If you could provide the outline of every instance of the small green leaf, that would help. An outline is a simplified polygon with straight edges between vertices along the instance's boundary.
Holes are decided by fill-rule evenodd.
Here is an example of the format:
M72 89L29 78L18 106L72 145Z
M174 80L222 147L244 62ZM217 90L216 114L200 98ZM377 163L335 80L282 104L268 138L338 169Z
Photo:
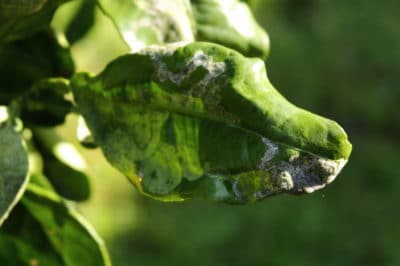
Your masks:
M202 197L233 202L245 202L261 199L267 196L284 192L296 193L314 191L333 181L347 161L352 148L343 129L335 122L298 108L289 102L276 91L267 79L264 63L259 59L245 57L230 49L210 43L192 43L181 48L173 47L152 48L137 54L126 55L115 60L96 78L80 73L73 78L71 84L78 107L94 137L95 142L101 147L108 160L131 180L143 192L151 196L165 200L179 200L192 197Z
M72 110L72 102L66 99L66 95L70 92L67 80L58 78L53 78L51 79L46 79L36 82L30 90L25 94L20 103L20 115L23 121L26 121L26 125L47 126L55 126L64 123L66 115Z
M31 215L23 204L19 203L13 210L8 220L4 224L0 231L0 259L1 265L13 266L30 265L63 266L62 258L53 247L47 237L40 223Z
M0 0L0 44L22 39L30 36L48 27L54 13L59 6L65 2L70 0Z
M4 228L0 233L0 262L11 262L6 265L32 265L32 261L37 263L33 265L60 266L111 266L109 257L103 242L82 217L55 194L35 185L30 184L26 192L19 205L11 215ZM13 252L9 252L11 247L14 248Z
M22 136L7 122L2 125L0 120L0 226L8 216L13 207L20 199L24 192L28 177L28 157L24 146Z
M245 1L233 0L191 0L193 10L193 14L196 22L196 40L218 43L236 50L247 56L256 56L265 59L269 52L269 48L270 44L268 35L256 21L248 5Z
M95 13L97 0L82 0L78 10L75 14L68 26L65 34L68 41L71 45L75 43L84 37L90 30L95 23Z
M125 42L129 45L132 50L136 51L148 45L155 44L161 44L166 42L187 41L193 41L192 22L190 14L190 5L188 0L151 1L145 0L132 1L130 0L98 0L100 6L106 15L114 22Z
M17 41L0 46L0 104L8 104L12 100L23 95L27 91L32 88L38 80L50 77L70 77L74 71L74 64L69 50L60 46L53 33L48 31L44 31L24 40ZM49 92L53 94L59 95L59 92ZM43 96L43 93L38 93L39 96ZM43 83L39 83L41 86Z

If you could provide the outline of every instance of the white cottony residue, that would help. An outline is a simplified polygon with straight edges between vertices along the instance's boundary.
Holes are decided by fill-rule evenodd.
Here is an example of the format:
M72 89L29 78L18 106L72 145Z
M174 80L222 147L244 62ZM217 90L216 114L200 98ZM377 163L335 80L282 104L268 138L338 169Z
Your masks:
M266 171L271 174L272 181L278 189L294 192L302 192L311 193L326 186L333 181L343 168L347 161L343 159L337 160L333 160L321 157L316 155L303 152L299 152L291 156L286 160L273 161L273 158L279 153L280 149L279 145L266 138L262 138L263 142L265 145L265 152L258 166L258 169ZM272 191L262 191L264 194Z
M272 166L274 174L273 178L275 178L277 183L281 183L282 177L283 176L291 177L292 186L282 187L282 189L289 190L296 192L302 192L311 193L319 189L323 188L334 180L346 163L346 160L331 160L314 155L307 154L290 158L289 162L283 162L278 165Z
M214 62L211 56L204 54L203 51L197 51L194 55L188 62L184 68L178 73L171 72L168 67L162 60L162 54L156 53L151 53L152 58L157 69L157 74L160 81L164 81L168 80L178 85L199 67L204 67L208 72L204 77L197 85L205 86L213 79L218 76L225 71L225 63L221 62Z
M279 148L278 145L277 145L266 138L262 138L262 140L265 145L265 151L260 163L258 167L260 169L264 169L268 168L269 161L271 161L277 153Z

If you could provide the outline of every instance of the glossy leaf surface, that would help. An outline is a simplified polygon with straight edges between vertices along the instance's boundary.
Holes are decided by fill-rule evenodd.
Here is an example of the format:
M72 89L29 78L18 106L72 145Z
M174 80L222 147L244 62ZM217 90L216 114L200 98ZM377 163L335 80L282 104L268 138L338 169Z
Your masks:
M10 221L0 233L0 245L2 248L0 252L0 262L11 262L6 265L31 265L36 262L36 265L57 266L110 266L109 258L102 241L90 226L85 222L83 218L79 215L55 194L35 185L30 184L20 204L12 214ZM14 252L10 252L12 248Z
M0 226L8 216L14 206L19 200L24 192L28 177L28 159L27 152L24 146L22 137L20 135L12 126L9 121L2 123L0 118ZM0 115L6 111L2 108L0 111Z
M298 108L290 103L278 93L268 81L263 62L259 59L249 59L230 49L210 43L193 43L183 47L152 48L139 54L123 56L114 61L97 78L80 73L73 78L72 85L78 108L93 134L95 140L111 163L122 172L142 191L153 197L165 200L180 200L192 197L202 197L231 202L245 202L261 199L267 196L283 192L311 192L333 181L349 157L351 146L342 128L334 122Z
M269 52L269 48L270 44L268 35L255 19L246 1L232 0L191 0L193 13L196 23L196 40L201 41L214 42L236 50L247 56L253 56L265 59Z
M113 20L123 38L133 51L137 51L149 45L168 43L183 41L187 42L198 41L214 42L236 50L248 56L256 56L265 59L269 52L269 38L265 31L258 25L247 3L237 0L190 0L140 0L136 1L122 0L99 0L100 5L105 13Z
M101 8L113 21L123 38L132 50L136 51L148 45L155 44L161 44L166 42L187 41L193 41L192 23L190 13L191 12L188 0L172 0L164 1L158 0L154 1L150 0L139 0L135 1L125 0L98 0Z

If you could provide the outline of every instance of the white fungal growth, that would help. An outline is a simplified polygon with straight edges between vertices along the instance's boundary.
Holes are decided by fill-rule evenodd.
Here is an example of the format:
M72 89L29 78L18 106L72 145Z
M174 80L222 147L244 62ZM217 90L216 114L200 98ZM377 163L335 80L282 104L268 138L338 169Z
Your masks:
M218 76L225 71L225 63L221 62L214 62L211 56L206 55L203 51L197 51L194 55L188 62L184 68L180 72L176 73L169 70L167 64L162 61L162 57L166 53L151 53L152 58L155 66L157 70L158 79L162 82L168 80L178 85L186 78L198 68L201 67L205 68L208 72L200 82L196 86L206 86L210 81Z
M266 138L262 138L262 140L265 145L265 152L258 167L260 169L264 169L268 168L269 162L274 158L277 153L279 148L278 145L277 145Z
M302 192L311 193L324 187L333 181L347 162L346 160L331 160L314 155L302 155L304 156L292 157L288 162L284 162L270 168L271 172L273 172L273 178L277 184L281 184L283 180L289 180L289 176L291 181L287 181L292 185L284 185L280 187L283 189L295 192Z

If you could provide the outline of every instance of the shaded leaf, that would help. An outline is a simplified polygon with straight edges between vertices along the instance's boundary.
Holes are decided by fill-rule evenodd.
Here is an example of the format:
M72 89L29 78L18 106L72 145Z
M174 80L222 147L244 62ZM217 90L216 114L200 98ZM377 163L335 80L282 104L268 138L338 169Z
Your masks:
M55 194L35 185L30 184L27 191L20 204L5 225L4 229L0 233L0 246L3 247L0 252L0 262L3 263L9 262L9 266L18 265L29 265L33 262L38 263L35 265L58 266L111 266L106 249L102 241L93 230L79 214L71 208ZM15 250L9 253L11 247Z
M193 41L192 22L190 14L190 5L188 0L174 0L164 1L140 0L136 1L124 0L98 0L101 8L108 17L110 17L118 29L122 37L132 50L136 51L148 45L155 44L159 44L167 42L186 41Z
M69 1L67 0L2 0L0 2L0 43L10 42L28 37L46 28L49 24L57 8L63 3Z
M19 133L8 123L1 124L0 120L0 226L8 216L13 207L20 199L24 192L28 177L28 157L23 142L23 140Z
M196 23L196 41L205 41L217 43L236 50L247 56L256 56L265 59L269 52L269 37L262 27L258 24L251 11L246 1L232 0L191 0L193 13Z
M102 149L108 160L123 173L144 193L163 200L180 200L192 197L202 197L231 202L244 202L256 200L282 192L311 192L333 181L349 157L351 146L342 128L334 122L296 107L290 103L277 92L267 79L264 64L260 59L249 59L230 49L210 43L193 43L180 48L174 46L148 49L139 54L126 55L115 60L98 77L91 77L86 74L77 74L71 82L78 107L94 137L95 141Z
M21 107L20 114L21 118L25 121L27 125L52 126L58 125L64 123L65 117L72 109L72 102L66 99L66 95L70 92L67 80L54 78L52 79L46 79L36 82L27 94L22 98L20 103Z
M41 79L52 77L69 77L74 71L74 65L69 50L60 46L52 32L44 31L24 40L14 42L6 44L0 47L0 104L8 104L11 100L23 95L27 90L31 89L35 82Z
M65 34L67 39L71 45L75 43L85 36L93 26L95 22L95 11L97 0L83 0L80 5L78 12L74 16L68 26Z

